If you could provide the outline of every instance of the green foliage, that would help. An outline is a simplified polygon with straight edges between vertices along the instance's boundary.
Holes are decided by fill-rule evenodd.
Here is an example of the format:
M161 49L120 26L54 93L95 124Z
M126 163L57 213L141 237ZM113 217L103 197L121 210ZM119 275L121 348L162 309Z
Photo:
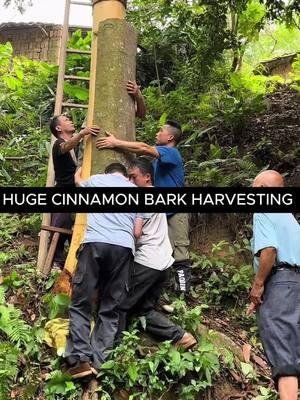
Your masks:
M257 67L258 63L262 61L266 61L274 58L293 53L300 50L300 33L299 28L277 23L277 24L272 23L265 26L264 30L259 33L259 37L248 45L245 52L244 61L248 66Z
M252 365L248 363L242 362L241 363L241 369L244 376L248 379L257 380L257 377L254 369Z
M293 82L292 87L295 90L300 91L300 55L299 53L292 65L292 71L290 75L292 82Z
M252 284L253 272L253 266L245 262L250 258L250 248L249 241L244 239L242 243L236 243L229 245L226 241L222 241L212 247L211 256L199 255L192 253L193 267L200 276L199 281L202 282L195 290L200 292L208 303L219 304L224 304L231 300L237 304L242 305L243 298L243 294L246 295Z
M299 32L291 18L297 22L296 8L287 7L271 6L272 2L251 0L185 1L153 0L150 8L147 0L132 0L128 16L140 32L138 59L138 81L144 89L148 111L147 120L138 122L137 131L139 139L153 143L158 127L171 117L182 122L184 134L181 149L187 162L186 167L189 182L193 184L227 186L244 184L253 178L258 171L251 155L231 144L219 145L216 133L223 126L225 139L228 132L240 132L248 116L264 109L266 96L277 88L279 80L254 74L253 70L258 62L299 49ZM0 186L44 186L46 176L50 134L46 124L53 111L57 67L13 56L10 44L0 45ZM33 293L32 282L37 279L27 249L18 242L22 234L34 234L35 239L39 230L40 216L17 215L0 215L0 266L5 272L4 282L0 289L0 340L0 365L0 399L8 398L8 389L17 375L18 362L21 352L30 356L28 363L31 374L36 375L29 399L38 397L36 389L40 382L39 362L53 371L47 380L45 396L51 400L78 398L79 388L66 376L59 371L59 359L41 352L41 346L45 316L41 316L33 327L25 322L20 310L5 301L5 292L14 299L23 288L24 304ZM169 391L172 397L184 400L193 400L213 383L219 372L219 352L204 337L193 352L184 352L175 348L169 342L162 343L156 351L144 345L136 331L125 333L123 342L111 355L101 372L101 399L112 399L114 391L125 387L130 393L130 399L149 400L160 398ZM222 241L213 247L211 256L193 255L194 271L200 281L192 295L205 303L243 305L243 295L250 287L253 273L249 260L249 243L245 241L231 246ZM175 303L175 313L172 318L187 330L195 332L205 305L189 309L183 300ZM70 300L67 296L46 294L43 299L50 319L65 313ZM73 54L67 59L67 75L89 76L90 57ZM72 102L88 102L88 87L86 82L79 81L74 85L68 82L65 86L65 97ZM91 35L76 31L70 40L69 47L90 51ZM280 18L286 19L289 11L290 26L268 22L277 8L280 12ZM299 58L296 58L291 78L295 89L299 87ZM81 125L86 112L76 110L70 113L77 127ZM261 395L256 400L274 400L273 392L260 387ZM233 368L233 355L221 353L223 361ZM257 149L268 147L268 139L257 139ZM47 282L40 282L42 288L48 290L56 278L52 276ZM24 383L30 373L23 367L18 370ZM241 369L253 380L253 372L246 363Z
M22 216L14 214L0 214L0 249L6 249L7 245L11 245L23 234L30 234L37 238L37 235L40 229L41 215L37 214L25 215L23 214ZM12 256L10 253L6 253L6 257L10 260Z
M43 126L52 113L54 98L54 91L57 68L42 62L36 62L23 58L13 57L11 43L0 44L0 135L2 139L0 147L0 184L5 187L13 182L14 186L22 185L35 186L44 185L46 173L46 165L48 153L49 132Z
M189 332L197 331L197 328L201 322L202 315L202 311L209 307L204 304L202 304L191 309L187 307L186 302L180 299L173 302L174 308L174 315L172 319L179 325L184 329Z
M88 104L89 94L89 85L87 81L75 81L70 82L66 81L64 85L64 95L68 102L84 104ZM66 73L69 75L84 77L89 77L90 73L90 64L91 58L89 55L69 54L67 58L66 67ZM91 50L91 32L84 33L79 29L73 33L71 39L69 40L68 47L74 49L87 50ZM70 114L76 126L80 126L85 118L86 113L84 110L72 109Z
M194 399L196 394L202 391L206 388L212 385L212 377L219 373L219 354L212 344L202 337L199 346L191 352L183 352L175 347L169 342L161 343L155 352L149 351L145 354L146 349L142 348L137 335L137 331L124 332L124 337L122 342L112 353L109 360L103 365L100 374L102 384L101 391L102 398L108 399L112 399L112 394L117 388L125 386L132 396L131 398L136 398L147 400L156 398L167 392L176 393L180 399L187 400ZM142 359L139 355L139 349L143 349L143 355Z
M0 46L0 71L2 78L0 81L1 94L0 101L0 106L2 111L1 116L0 132L4 128L11 133L26 133L27 128L32 128L40 125L42 119L48 116L51 111L51 106L53 103L53 92L57 67L48 64L43 62L36 62L25 58L13 57L13 49L9 42ZM14 124L11 118L15 119Z
M21 318L22 312L10 304L6 304L5 293L5 286L0 286L0 400L7 400L10 398L9 393L13 381L16 377L19 369L18 367L19 359L22 350L27 350L29 344L32 340L32 328Z
M252 399L255 400L277 400L278 398L277 394L274 390L260 386L259 386L258 390L259 388L260 395L259 395Z
M142 49L139 61L140 80L147 85L152 81L163 91L177 88L183 84L197 91L207 87L208 81L216 61L224 61L223 52L228 49L236 48L238 39L237 27L228 25L228 17L231 13L234 19L238 20L247 8L248 2L244 0L232 1L223 0L218 2L193 0L188 2L183 1L171 2L164 0L156 0L151 2L151 12L149 12L149 3L142 0L133 0L132 9L128 14L129 20L133 22L141 34L140 42ZM177 35L180 30L181 34Z
M253 72L259 62L278 54L272 50L275 43L280 55L288 50L295 51L299 46L299 30L280 24L268 23L267 14L270 10L270 5L263 1L219 1L216 7L215 2L208 1L170 2L166 0L158 0L151 2L151 13L149 7L149 2L142 0L133 0L128 16L140 33L140 50L138 54L138 80L142 85L148 111L147 120L138 122L137 131L138 139L152 144L159 125L159 120L162 115L179 120L183 125L184 138L181 149L185 160L189 160L186 166L189 182L193 184L222 186L245 185L258 171L252 154L245 154L244 149L238 148L232 156L232 149L226 144L226 136L243 135L243 129L250 115L261 112L267 107L266 96L274 91L283 80L278 77L267 77ZM208 159L211 145L218 146L214 133L220 133L224 130L222 156ZM263 53L264 47L261 42L266 43L266 53Z
M66 399L66 395L68 400L74 400L78 399L78 392L79 388L71 380L70 376L63 373L61 371L55 370L49 376L46 383L45 388L45 393L47 396L47 400L55 400Z
M219 83L211 86L209 92L201 95L199 99L198 110L200 119L206 121L211 121L220 118L222 118L226 124L233 127L237 124L243 124L245 117L254 112L262 111L265 107L264 98L267 94L272 92L276 86L277 78L270 78L259 75L254 75L253 72L245 73L228 73L225 85Z
M267 11L267 15L269 19L274 20L278 20L287 22L289 24L295 24L295 18L299 17L300 9L298 0L292 0L287 2L280 0L261 0L261 2L265 3Z
M0 342L0 400L6 400L10 399L9 393L10 387L11 389L11 384L16 377L18 372L18 363L20 351L14 346L8 342Z
M19 348L28 344L32 340L31 333L31 327L27 324L21 319L21 311L17 309L13 305L7 304L9 305L0 304L0 331L4 333L9 340L13 343Z
M16 270L12 271L10 275L6 276L3 280L3 286L6 288L15 288L19 287L23 285L23 281L22 280L18 274Z
M53 319L57 317L57 316L61 316L65 315L69 305L70 305L70 297L66 294L63 293L55 295L49 293L45 295L44 294L43 299L44 303L47 305L48 309L48 315L49 319Z
M70 54L67 59L66 68L68 74L72 75L85 76L89 76L90 64L91 57L88 55ZM87 51L91 51L91 32L84 33L79 29L74 32L68 43L68 48Z
M239 185L244 186L252 181L259 171L259 168L253 163L251 155L246 155L242 158L238 158L237 147L232 147L222 148L216 143L210 143L209 147L204 145L195 151L194 149L194 158L186 163L186 169L188 181L193 185L210 186L217 186L226 187ZM196 141L201 136L202 132L200 132L191 137L185 142L187 146L192 147L192 143ZM197 160L198 154L201 160Z

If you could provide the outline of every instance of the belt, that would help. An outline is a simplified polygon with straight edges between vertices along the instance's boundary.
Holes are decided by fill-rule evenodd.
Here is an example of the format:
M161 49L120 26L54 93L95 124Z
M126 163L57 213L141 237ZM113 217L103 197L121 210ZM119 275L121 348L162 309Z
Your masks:
M272 274L278 273L276 272L284 270L290 271L297 272L295 273L300 273L300 266L294 265L288 264L290 263L281 262L273 266L272 271L271 270Z

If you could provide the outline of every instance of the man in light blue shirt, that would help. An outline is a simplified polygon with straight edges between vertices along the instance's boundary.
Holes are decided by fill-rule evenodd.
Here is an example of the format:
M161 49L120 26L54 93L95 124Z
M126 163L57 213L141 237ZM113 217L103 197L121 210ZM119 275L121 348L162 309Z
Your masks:
M292 214L284 213L260 213L253 216L253 239L252 246L254 257L254 267L256 274L250 295L251 303L248 309L248 314L256 310L259 332L267 358L272 370L272 376L279 390L280 400L297 400L298 388L298 379L300 375L300 331L299 327L300 319L300 226ZM255 178L253 187L284 187L284 181L281 175L275 171L264 171Z
M283 262L292 265L300 265L300 245L299 240L300 228L298 222L292 214L282 213L255 213L253 219L253 232L255 233L253 238L252 247L254 255L254 267L256 274L259 268L260 250L266 248L271 247L276 250L276 262L278 263Z
M77 255L78 263L73 280L72 300L69 311L70 326L65 356L69 367L67 372L75 378L81 378L93 374L97 374L97 370L101 367L114 343L119 324L119 305L127 295L130 273L135 249L134 236L135 213L88 213L87 226L83 241ZM81 179L80 170L75 175L75 184L85 187L135 187L127 178L127 170L122 164L114 163L107 167L104 174L91 176L87 181ZM100 303L94 327L91 333L90 323L92 316L92 306L97 295L98 290L100 295Z
M134 253L135 249L135 239L133 233L133 227L137 213L88 213L87 218L87 226L82 243L96 243L103 242L130 248ZM118 172L111 173L100 174L94 175L85 181L77 178L77 182L80 187L136 187L125 176ZM126 170L124 166L124 174ZM111 169L107 167L109 171Z

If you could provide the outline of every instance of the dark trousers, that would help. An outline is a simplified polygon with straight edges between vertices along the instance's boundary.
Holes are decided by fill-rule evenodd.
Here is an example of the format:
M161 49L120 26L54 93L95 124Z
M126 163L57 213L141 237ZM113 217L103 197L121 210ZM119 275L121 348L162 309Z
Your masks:
M74 221L73 216L71 213L55 213L51 214L51 226L63 228L67 229L71 229L73 225ZM54 261L63 267L65 262L66 256L64 249L64 248L66 241L70 242L71 237L67 235L61 234L60 235L54 256ZM50 241L51 239L53 235L54 234L50 235Z
M161 340L171 340L175 342L181 339L185 332L183 329L172 322L161 313L155 310L155 307L158 301L165 283L168 277L168 271L159 271L142 265L134 262L133 274L131 280L130 291L127 298L122 303L120 307L121 313L118 340L122 331L126 329L129 321L132 316L141 316L145 317L145 330L150 334Z
M78 265L73 280L73 288L71 305L69 311L70 327L65 356L69 364L73 364L79 361L87 361L93 364L94 368L99 368L105 360L110 350L113 346L118 329L119 323L119 306L121 302L127 295L130 272L132 265L132 253L131 249L115 245L103 243L87 243L80 249L78 257ZM90 333L93 303L95 299L95 295L98 290L100 303L93 331Z
M171 268L175 274L175 291L179 293L183 293L186 295L190 292L192 276L191 275L191 264L189 260L184 261L174 262Z
M263 297L263 303L259 306L256 314L259 333L267 358L272 370L272 376L276 384L280 377L289 376L296 376L300 377L300 273L292 270L280 270L273 275L271 275L265 284L265 289Z
M190 243L189 238L189 215L186 213L178 213L168 217L168 232L170 241L173 251L172 257L174 257L175 261L172 267L175 277L175 290L180 293L188 294L190 290L191 284L191 266L189 252L188 248Z

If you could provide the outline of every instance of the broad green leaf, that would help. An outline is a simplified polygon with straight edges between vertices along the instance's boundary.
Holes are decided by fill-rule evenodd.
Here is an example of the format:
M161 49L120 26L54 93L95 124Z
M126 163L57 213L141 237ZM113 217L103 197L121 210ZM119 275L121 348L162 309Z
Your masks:
M70 297L66 294L62 293L60 294L59 294L54 297L54 301L57 305L62 306L69 306L69 305L71 301Z
M22 82L18 79L12 76L7 76L3 77L3 79L6 83L7 87L12 90L15 90L21 87L22 86Z
M128 366L127 371L130 378L133 382L137 382L136 381L138 377L138 375L137 366L135 364L132 363Z
M22 81L24 77L24 73L23 70L20 66L15 65L14 68L16 74L18 79L21 81Z
M176 351L173 351L171 356L172 360L173 363L176 364L180 364L181 360L181 356L180 352L175 350Z
M246 378L253 378L255 376L255 372L252 365L247 363L241 362L241 367L242 371Z
M112 369L114 367L115 363L115 361L111 360L109 360L102 364L101 369Z
M165 125L167 118L167 114L166 112L162 114L159 120L159 125L161 126Z

